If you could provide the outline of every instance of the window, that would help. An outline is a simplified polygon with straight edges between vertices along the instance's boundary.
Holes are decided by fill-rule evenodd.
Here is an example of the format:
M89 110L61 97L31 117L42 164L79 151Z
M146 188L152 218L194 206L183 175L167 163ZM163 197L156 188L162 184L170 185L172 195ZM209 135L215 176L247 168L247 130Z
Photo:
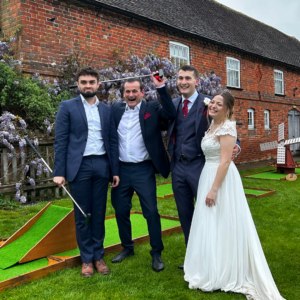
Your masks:
M182 64L188 64L190 63L189 56L189 47L183 44L176 42L170 42L170 57L174 59L174 63L176 67L178 67Z
M234 58L228 57L227 58L227 86L232 87L240 88L240 61Z
M264 119L265 129L270 129L269 118L269 110L264 110Z
M284 83L283 72L278 70L276 70L274 71L275 83L275 94L285 95L284 94Z
M252 109L248 109L248 129L254 129L254 110Z

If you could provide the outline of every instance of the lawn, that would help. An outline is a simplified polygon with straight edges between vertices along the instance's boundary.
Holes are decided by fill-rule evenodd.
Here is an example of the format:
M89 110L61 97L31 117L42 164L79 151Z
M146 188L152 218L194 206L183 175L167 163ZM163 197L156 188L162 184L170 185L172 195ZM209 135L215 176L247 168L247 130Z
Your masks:
M96 275L91 278L80 278L80 267L65 269L42 278L5 291L0 294L0 299L116 299L196 299L221 300L230 299L234 300L245 299L242 295L221 292L207 293L188 289L188 285L183 279L183 272L176 267L183 263L185 252L183 233L162 238L165 248L162 256L166 266L165 270L159 273L152 271L151 264L151 258L149 254L150 247L149 243L135 247L136 255L131 257L120 264L109 263L114 255L107 255L106 261L112 273L108 276ZM259 188L267 188L276 190L276 194L259 199L253 198L247 198L265 254L275 281L283 297L290 300L299 299L300 291L300 231L299 224L300 216L299 183L300 177L296 182L280 181L270 181L242 178L244 185ZM0 211L0 238L8 237L47 204L45 202L32 206L19 207L13 211ZM174 197L165 199L158 199L159 212L164 215L177 216L177 212ZM56 206L72 207L71 201L67 199L53 201ZM242 171L241 175L267 170L271 167ZM137 196L133 196L133 210L141 210ZM114 214L109 195L108 199L107 216ZM170 177L166 180L158 177L157 182L171 181Z

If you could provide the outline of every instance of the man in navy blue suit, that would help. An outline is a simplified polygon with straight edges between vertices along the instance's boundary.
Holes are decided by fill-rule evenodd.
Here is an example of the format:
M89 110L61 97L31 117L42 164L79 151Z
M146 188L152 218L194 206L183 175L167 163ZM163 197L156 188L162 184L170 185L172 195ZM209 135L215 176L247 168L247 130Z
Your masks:
M104 225L109 179L113 176L112 188L116 187L119 182L119 170L118 137L114 122L111 115L111 108L98 100L96 93L100 85L98 71L91 67L84 67L77 74L77 85L81 94L76 98L61 102L55 124L55 141L54 146L55 154L53 179L59 186L63 185L68 181L71 193L74 198L85 213L91 213L90 224L85 225L85 219L78 208L74 206L77 243L80 251L83 264L81 273L82 277L90 277L94 275L93 263L98 273L109 274L109 270L104 261L104 249L103 244L105 233Z
M177 80L177 86L182 95L172 100L176 110L176 118L172 119L166 127L169 131L168 151L171 158L170 169L172 173L172 186L179 216L185 239L187 246L194 209L195 199L197 199L197 192L199 179L205 162L205 158L201 148L201 141L208 127L207 116L207 107L204 103L204 97L212 98L196 91L196 87L199 83L198 70L190 65L184 65L179 70ZM169 91L163 86L157 90L162 100L169 97ZM238 152L240 145L238 140L233 152L233 159ZM183 264L178 267L183 270Z
M118 133L119 145L120 175L120 185L112 190L112 203L115 210L119 233L122 244L124 248L119 254L112 259L112 263L118 263L122 261L127 257L134 254L134 243L132 239L130 216L130 211L132 206L131 199L135 190L138 195L144 216L147 222L150 239L152 262L152 269L158 272L164 269L164 264L161 257L161 253L164 247L162 242L160 217L158 213L157 204L155 170L167 179L169 172L169 160L162 140L161 129L161 124L176 117L176 112L170 96L162 99L162 106L156 101L148 102L142 101L144 94L143 86L139 79L132 79L126 81L124 85L124 96L126 103L117 103L112 106L112 112ZM152 78L156 86L164 85L164 79L158 81L152 75Z

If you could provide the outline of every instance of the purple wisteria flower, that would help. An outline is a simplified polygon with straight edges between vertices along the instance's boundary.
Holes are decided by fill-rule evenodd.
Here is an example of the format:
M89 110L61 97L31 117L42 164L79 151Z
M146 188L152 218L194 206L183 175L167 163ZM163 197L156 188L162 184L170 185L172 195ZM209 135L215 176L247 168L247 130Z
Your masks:
M26 197L25 196L21 196L20 199L20 203L24 204L25 202L26 204Z
M21 197L21 193L20 190L17 190L16 194L15 195L15 200L19 201Z
M24 166L23 170L25 174L29 171L30 166L29 168L29 165L25 165L25 168Z
M32 178L31 179L30 177L29 182L32 186L35 186L35 180Z
M20 190L20 188L22 184L23 183L16 183L16 187L15 185L16 190Z
M19 120L19 121L23 129L26 129L27 125L25 121L22 119Z
M39 146L39 142L37 138L35 138L33 142L34 146L37 147Z

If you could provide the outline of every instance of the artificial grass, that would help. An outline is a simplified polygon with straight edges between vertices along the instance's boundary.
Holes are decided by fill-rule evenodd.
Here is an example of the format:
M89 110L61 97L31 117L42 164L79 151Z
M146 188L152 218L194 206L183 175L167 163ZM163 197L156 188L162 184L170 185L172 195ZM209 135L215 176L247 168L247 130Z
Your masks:
M104 247L110 246L115 244L120 243L120 241L117 224L116 219L112 218L105 221L106 235L105 233ZM140 236L148 235L148 230L147 223L143 215L139 214L132 214L130 217L132 225L132 238L142 237ZM181 225L179 221L161 218L161 222L162 230ZM56 254L53 256L71 256L80 254L79 248L67 251Z
M46 266L48 265L48 261L46 258L42 258L34 261L16 265L12 267L8 268L4 270L0 269L0 282L14 277L19 276L26 273L33 271Z
M257 196L267 193L269 192L267 191L262 191L250 189L246 189L244 188L245 195L246 194L253 194Z
M288 175L286 174L281 174L276 172L276 170L268 172L266 172L257 174L249 175L245 175L245 178L253 178L262 179L266 179L281 180L279 179L284 178ZM295 173L296 175L300 174L300 168L296 168L295 171Z
M165 184L163 185L158 185L157 188L157 196L160 197L165 197L167 195L173 194L172 184Z
M67 215L71 210L70 208L56 206L51 204L47 209L37 221L26 233L16 240L8 245L0 249L0 269L5 269L15 264L33 247L50 231L53 227Z

